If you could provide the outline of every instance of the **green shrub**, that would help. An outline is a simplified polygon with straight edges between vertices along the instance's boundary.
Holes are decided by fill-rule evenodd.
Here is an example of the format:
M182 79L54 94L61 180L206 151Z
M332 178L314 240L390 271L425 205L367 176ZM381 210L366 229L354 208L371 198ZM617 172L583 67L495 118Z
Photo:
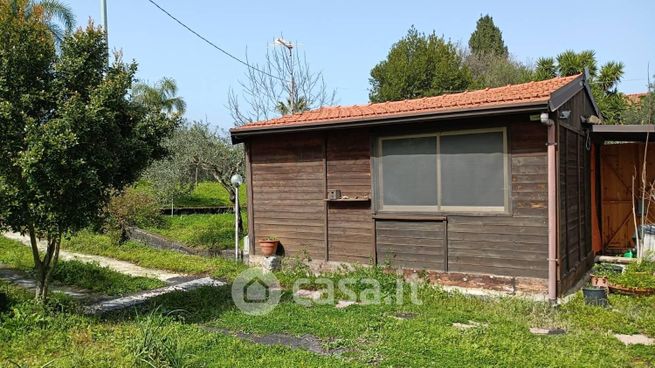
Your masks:
M133 226L146 228L146 227L158 226L162 220L160 207L155 196L151 193L144 191L137 190L129 188L122 193L113 197L107 207L107 213L106 230L115 242L121 243L127 240L127 229Z
M625 287L636 288L655 288L655 262L651 261L642 261L629 264L623 273L615 273L606 275L611 283Z

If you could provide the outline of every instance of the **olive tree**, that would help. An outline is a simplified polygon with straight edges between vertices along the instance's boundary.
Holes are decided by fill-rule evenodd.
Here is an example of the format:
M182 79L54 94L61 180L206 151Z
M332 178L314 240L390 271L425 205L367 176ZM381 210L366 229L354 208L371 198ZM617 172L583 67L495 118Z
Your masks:
M235 204L236 194L230 178L235 174L244 175L244 163L245 159L243 148L239 145L232 145L227 134L213 129L206 123L196 121L179 125L174 133L164 143L170 154L166 157L153 163L146 171L144 178L152 184L161 201L173 205L175 199L191 191L199 170L203 178L210 178L218 182L229 194L229 199L231 206ZM243 230L241 215L239 217L239 229Z
M9 6L0 6L0 157L0 230L9 230L29 235L37 278L37 299L43 300L47 297L49 281L57 265L62 237L86 227L95 222L112 193L134 182L151 161L166 154L160 141L172 131L177 122L162 112L133 101L130 95L137 64L123 62L118 54L109 65L105 39L102 31L92 25L65 36L58 53L45 20L38 11L28 17L20 16ZM44 249L38 247L39 238L46 242Z

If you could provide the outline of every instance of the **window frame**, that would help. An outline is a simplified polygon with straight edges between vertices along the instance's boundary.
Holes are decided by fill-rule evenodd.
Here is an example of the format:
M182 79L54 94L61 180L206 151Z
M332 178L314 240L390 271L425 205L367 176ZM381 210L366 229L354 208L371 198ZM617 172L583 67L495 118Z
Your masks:
M402 134L379 136L375 140L375 155L376 159L375 168L374 188L376 210L382 213L440 213L451 214L455 213L476 214L508 214L510 210L511 182L510 177L510 159L507 127L499 127L475 129L466 129L414 134ZM501 132L503 140L503 170L504 186L503 206L442 206L441 159L441 141L440 137L452 135L465 135L490 133ZM437 205L418 206L414 205L384 205L383 184L383 162L382 147L385 140L416 138L433 137L436 141L436 174Z

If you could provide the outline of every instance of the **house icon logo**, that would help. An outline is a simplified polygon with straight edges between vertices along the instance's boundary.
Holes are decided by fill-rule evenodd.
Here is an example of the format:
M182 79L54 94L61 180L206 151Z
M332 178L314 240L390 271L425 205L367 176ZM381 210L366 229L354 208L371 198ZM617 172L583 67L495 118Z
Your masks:
M272 273L264 271L258 268L250 268L237 276L232 285L232 298L236 306L243 312L250 315L263 315L269 313L276 307L280 300L281 294L281 288L277 279Z

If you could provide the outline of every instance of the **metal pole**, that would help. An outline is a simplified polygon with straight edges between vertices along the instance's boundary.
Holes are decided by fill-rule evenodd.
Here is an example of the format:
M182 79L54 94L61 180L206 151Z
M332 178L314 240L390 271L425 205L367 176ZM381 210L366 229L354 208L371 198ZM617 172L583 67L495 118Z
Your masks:
M101 20L104 33L105 41L107 49L108 59L108 63L110 58L109 53L108 31L107 10L107 0L101 0L100 2Z
M290 102L290 107L292 116L295 112L295 102L296 98L295 94L295 82L294 77L292 49L291 44L288 47L290 58L290 64L291 68L290 72L291 76L291 82L290 80L291 85Z
M239 187L235 185L235 206L234 210L235 216L235 261L239 262L239 226L238 222L239 210Z
M105 32L105 37L107 40L108 36L107 15L107 4L106 0L101 0L100 3L101 16L101 20L104 32Z

